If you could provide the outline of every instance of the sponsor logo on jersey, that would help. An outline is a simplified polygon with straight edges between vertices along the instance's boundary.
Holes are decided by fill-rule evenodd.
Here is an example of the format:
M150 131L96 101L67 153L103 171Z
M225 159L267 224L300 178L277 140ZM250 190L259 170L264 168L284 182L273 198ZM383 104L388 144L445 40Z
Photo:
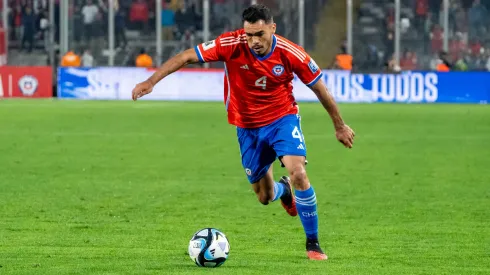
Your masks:
M304 150L305 149L303 145L301 143L297 148L297 149L302 150Z
M284 72L284 66L282 65L275 65L272 70L273 73L277 76L279 76L283 74Z
M248 64L244 65L240 67L242 69L249 70Z
M23 95L30 96L32 96L36 91L38 87L38 81L34 76L28 75L26 75L19 79L18 84L21 91Z
M313 212L303 212L300 214L304 217L309 218L317 216L317 212L315 211Z
M210 49L216 46L216 44L215 40L211 40L211 41L204 42L202 45L202 46L205 51Z
M308 66L313 74L314 74L318 71L319 67L318 66L312 58L308 64Z
M248 176L251 176L252 175L252 171L248 168L246 168L245 171Z

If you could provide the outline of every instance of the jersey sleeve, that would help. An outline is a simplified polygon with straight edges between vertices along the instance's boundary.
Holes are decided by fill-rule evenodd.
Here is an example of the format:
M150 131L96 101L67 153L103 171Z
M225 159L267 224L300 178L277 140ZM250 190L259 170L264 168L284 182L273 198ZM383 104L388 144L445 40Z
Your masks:
M322 78L323 74L322 72L316 63L309 55L304 52L301 53L304 55L299 55L300 59L297 55L291 57L293 61L293 71L299 78L303 83L309 87L311 87L315 84Z
M213 40L205 42L194 47L199 60L202 63L221 61L225 62L229 60L233 53L236 48L237 43L233 43L241 38L235 37L234 33L226 33L228 34L223 34Z

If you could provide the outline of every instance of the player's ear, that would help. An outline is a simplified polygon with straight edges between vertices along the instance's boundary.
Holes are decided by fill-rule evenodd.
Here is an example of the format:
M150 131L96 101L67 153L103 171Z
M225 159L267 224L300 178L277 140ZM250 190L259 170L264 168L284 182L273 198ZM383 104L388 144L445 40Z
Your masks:
M272 24L271 29L272 27L272 33L275 34L276 30L276 23L272 23L271 26Z

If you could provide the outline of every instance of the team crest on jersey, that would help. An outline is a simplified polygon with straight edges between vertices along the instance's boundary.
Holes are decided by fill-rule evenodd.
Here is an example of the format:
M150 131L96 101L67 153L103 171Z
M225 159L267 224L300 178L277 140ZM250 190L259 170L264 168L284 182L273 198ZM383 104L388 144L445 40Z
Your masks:
M212 48L216 46L216 44L215 40L211 40L211 41L204 42L202 45L202 46L205 51Z
M252 171L248 168L246 168L245 171L248 176L251 176L252 175Z
M308 66L313 74L315 74L318 70L319 68L315 61L312 58L308 64Z
M279 76L283 74L285 69L283 65L275 65L272 70L272 72L275 74L273 75Z
M18 82L19 88L24 96L32 96L36 91L38 87L38 81L34 76L28 75L24 75Z

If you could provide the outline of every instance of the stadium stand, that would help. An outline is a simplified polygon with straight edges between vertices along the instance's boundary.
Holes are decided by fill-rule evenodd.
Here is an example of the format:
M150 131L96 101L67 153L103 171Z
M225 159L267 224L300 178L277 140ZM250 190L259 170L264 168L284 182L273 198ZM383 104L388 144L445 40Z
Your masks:
M13 65L17 64L30 65L44 65L47 61L46 43L48 35L48 27L40 25L41 20L49 18L46 1L20 0L10 0L9 22L11 30L9 49L9 63ZM133 66L135 57L143 47L151 56L156 57L156 51L155 0L118 0L116 5L115 22L115 39L116 47L115 66ZM97 65L108 65L108 41L107 28L108 6L107 0L75 0L70 2L69 18L70 38L70 49L74 51L80 55L88 49L92 53ZM163 60L203 40L202 25L202 0L163 0L162 6L163 50ZM211 7L210 37L214 37L227 30L232 30L241 26L240 14L243 8L250 4L250 0L211 0ZM298 32L298 15L297 2L293 0L263 0L257 2L267 4L273 11L278 27L278 33L297 42ZM327 1L323 0L306 1L305 10L314 16L307 16L305 24L305 48L309 49L313 48L315 35L314 28L319 16L318 12ZM22 31L27 17L25 12L27 7L31 7L35 11L32 16L35 23L33 34L33 51L26 53L22 46ZM59 26L59 0L57 0L55 7L55 26ZM56 41L60 41L58 27L54 28ZM217 67L222 64L212 64Z
M401 67L408 70L429 69L435 70L443 44L443 29L442 0L401 0ZM488 45L490 41L488 11L490 7L490 0L450 0L449 15L449 42L448 57L457 70L490 70ZM391 59L394 48L394 0L354 0L353 45L354 69L362 71L378 71ZM58 27L50 28L48 11L45 0L9 0L9 64L46 65L49 30L55 30L56 41L60 41ZM155 0L118 0L116 4L115 23L116 56L115 66L132 66L136 56L144 47L150 56L156 57ZM344 1L311 0L305 2L305 48L312 53L320 66L327 67L346 39L346 6ZM70 49L81 55L85 51L92 53L96 65L108 65L108 41L107 28L108 0L72 0L69 8ZM190 46L203 41L202 24L202 0L162 0L163 60ZM211 0L211 37L241 26L240 13L250 0ZM278 28L278 33L294 41L298 41L298 9L296 0L263 0L258 2L270 6L273 11ZM56 0L54 26L60 25L59 0Z
M401 69L435 69L437 56L443 46L443 9L442 0L402 0L401 17L401 48L402 54L400 60ZM459 70L488 70L489 53L486 49L490 41L488 10L490 6L490 0L450 0L449 15L449 52L451 60ZM358 65L358 69L366 71L377 70L381 67L383 63L390 59L394 50L393 46L394 32L394 6L393 1L385 0L363 0L357 12L357 20L358 24L354 24L354 59Z

